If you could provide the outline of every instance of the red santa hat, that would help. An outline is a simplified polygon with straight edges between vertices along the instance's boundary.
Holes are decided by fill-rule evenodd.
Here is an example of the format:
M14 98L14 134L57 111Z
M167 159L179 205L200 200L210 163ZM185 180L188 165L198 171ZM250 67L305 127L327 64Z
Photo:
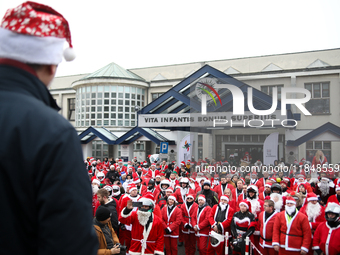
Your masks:
M144 160L143 165L147 165L147 161L145 161Z
M177 201L177 200L175 196L172 195L167 198L170 199L171 199L175 201L176 203Z
M251 212L251 206L250 201L249 201L246 199L245 199L241 201L239 205L239 206L242 205L246 206L249 211Z
M156 163L153 163L150 165L156 167Z
M33 2L28 1L15 8L8 9L2 20L0 31L0 58L7 58L26 63L45 64L52 64L57 65L61 62L63 55L66 61L72 61L75 57L75 55L71 41L71 36L68 21L59 13L48 6ZM69 48L63 50L65 41L69 44Z
M206 200L205 195L201 194L198 196L198 202L200 200L204 200L205 203Z
M93 179L92 182L92 184L95 184L100 185L100 181L97 179Z
M182 165L185 166L186 165L184 161L181 161L180 165L181 163L181 167Z
M186 198L192 197L190 198L195 199L195 194L193 190L191 188L189 192L186 196Z
M173 188L171 187L169 187L164 191L173 193Z
M133 183L132 183L128 186L129 188L129 192L134 191L132 190L137 190L137 186Z
M301 162L305 162L306 160L307 159L303 158L302 157Z
M135 184L140 183L140 178L136 176L133 180L133 181Z
M318 199L317 195L315 193L311 192L307 194L307 200L308 202L313 201L317 201Z
M154 177L157 178L161 178L161 176L162 175L158 174Z
M303 174L299 174L295 177L297 177L297 179L303 179L304 181L305 177Z
M220 198L220 201L223 199L227 200L229 203L229 199L228 196L224 195L223 194Z
M294 198L290 196L286 198L286 204L289 203L297 204L296 203L296 202Z
M273 183L267 183L263 186L266 187L267 187L271 188L272 184Z
M340 186L338 185L337 184L335 190L338 191L340 190Z
M124 160L120 159L119 158L118 163L123 163L123 161Z
M154 201L154 197L151 192L146 192L148 193L145 193L143 197L142 197L137 201L142 202L143 205L146 206L150 206L154 207L155 203Z

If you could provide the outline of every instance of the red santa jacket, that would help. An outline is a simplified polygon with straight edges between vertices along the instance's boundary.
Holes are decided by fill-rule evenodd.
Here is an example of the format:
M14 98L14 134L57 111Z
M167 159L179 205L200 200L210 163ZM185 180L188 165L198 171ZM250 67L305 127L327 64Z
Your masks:
M307 216L310 223L310 228L315 231L319 224L325 221L326 221L325 216L325 207L321 206L320 207L321 212L320 213L316 218L310 218L307 213L307 207L309 203L308 203L302 207L299 211Z
M340 204L337 198L337 194L330 196L327 201L327 205L329 202L333 202L336 203L340 205Z
M325 255L329 255L338 254L340 253L340 241L339 243L340 235L340 224L338 227L334 228L330 228L327 223L328 222L324 222L319 225L314 234L313 241L313 250L316 250L321 249Z
M133 211L126 215L124 213L124 208L119 215L119 221L123 224L132 226L131 235L131 242L129 252L129 254L137 255L140 254L154 254L156 250L159 254L163 254L164 244L164 231L163 224L162 220L158 217L152 214L153 220L149 225L148 229L144 226L141 225L138 219L137 212Z
M283 248L287 251L293 251L300 252L302 248L302 250L308 252L311 242L311 231L307 216L297 210L289 224L287 213L284 211L277 214L274 224L272 243L273 246L278 245Z
M273 214L266 220L265 219L265 212L261 212L258 219L257 229L259 229L260 233L260 239L259 243L262 248L273 248L272 243L273 229L275 220L278 213L274 210Z
M218 194L218 198L219 200L221 196L224 195L224 192L222 184L220 184L214 188L213 191L214 191ZM236 188L232 185L230 184L227 184L225 188L230 188L228 189L232 190Z
M186 202L185 202L181 205L182 217L182 230L181 228L182 233L186 234L195 233L195 232L193 229L193 228L197 223L197 212L198 204L194 202L193 203L189 209ZM185 227L187 224L192 227L189 229L185 228Z
M139 195L140 194L142 197L147 191L147 186L142 184L141 183L139 189L137 185L137 189Z
M196 236L200 237L201 236L209 236L209 232L211 231L210 223L209 222L209 218L211 211L211 207L208 205L206 205L200 212L198 208L197 209L197 222L196 227L197 225L198 231L196 232Z
M221 224L222 232L221 234L224 235L226 231L227 232L231 233L230 230L231 221L234 214L234 210L228 205L225 211L225 219L224 221L219 224ZM214 205L211 210L209 218L209 222L212 227L218 224L219 223L215 221L217 214L220 209L219 205Z
M247 195L243 193L238 196L238 201L237 199L238 202L236 204L236 211L240 211L239 205L241 201L247 198L246 196Z
M150 179L151 178L155 179L156 176L160 174L159 170L156 169L155 171L152 171L150 168L147 173L147 175Z
M177 189L176 189L174 193L173 193L176 198L178 203L181 204L183 204L183 195L181 193L181 187ZM190 188L188 189L186 194L190 193L193 194L194 198L196 197L196 192L192 189ZM184 199L185 201L185 198Z
M140 197L140 195L135 196L137 197L132 197L129 195L125 195L121 198L119 206L120 210L119 214L121 213L122 209L124 209L126 206L128 201L131 200L134 202L137 202ZM132 225L126 225L126 230L131 231ZM133 211L136 211L137 209L137 207L135 207L134 206Z
M237 188L236 188L232 190L232 192L231 190L233 199L235 201L235 205L236 207L234 208L237 208L239 203L243 200L239 200L239 196L237 194ZM235 210L235 212L237 211L239 210Z
M165 237L177 238L179 237L180 225L182 221L182 212L180 208L174 205L176 207L171 211L170 215L168 211L168 206L164 206L161 211L162 213L163 227L164 229L168 228L171 231L170 234L164 234Z
M306 192L309 193L313 192L313 190L311 186L308 182L304 182L303 185L304 184L306 188ZM303 184L302 183L296 183L293 188L293 191L298 192L299 192L299 185Z

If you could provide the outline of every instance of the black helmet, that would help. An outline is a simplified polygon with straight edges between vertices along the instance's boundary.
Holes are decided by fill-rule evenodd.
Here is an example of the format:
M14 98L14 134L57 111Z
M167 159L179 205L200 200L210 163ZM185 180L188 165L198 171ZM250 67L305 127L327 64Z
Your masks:
M271 185L271 190L272 194L274 190L280 191L279 192L279 194L282 194L282 188L280 184L276 183L275 183Z
M148 187L149 189L153 189L155 186L155 180L154 179L150 179L148 183Z

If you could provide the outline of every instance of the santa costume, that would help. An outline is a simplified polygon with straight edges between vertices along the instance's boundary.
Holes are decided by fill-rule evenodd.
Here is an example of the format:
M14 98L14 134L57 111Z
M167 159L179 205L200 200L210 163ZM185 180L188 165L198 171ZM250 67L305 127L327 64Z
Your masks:
M200 255L205 255L207 252L207 246L210 228L209 217L211 212L211 208L206 202L206 200L204 195L199 195L197 200L202 200L205 202L203 206L198 206L197 211L197 222L196 226L197 230L195 235L196 235L197 244L199 252Z
M159 217L155 216L153 212L147 211L142 211L140 207L137 211L134 211L125 207L121 212L119 217L119 221L124 224L132 226L131 233L131 245L128 251L130 255L155 254L164 255L163 248L164 250L164 229L162 220ZM147 194L139 200L145 206L151 206L151 208L154 208L154 203L153 198L151 194Z
M164 206L162 209L162 213L163 227L165 230L164 236L165 248L167 255L177 255L178 250L177 247L177 240L179 236L180 229L180 225L182 221L182 212L180 208L174 204L175 205L169 206ZM168 200L169 199L172 199L176 204L176 198L173 196L169 196Z
M330 196L327 202L327 203L332 202L336 203L340 205L340 195L336 194L335 194L331 196ZM335 187L336 192L337 194L339 190L340 192L340 185L336 185L336 189Z
M279 254L300 254L301 249L308 253L311 242L311 231L307 216L297 210L296 207L296 203L293 197L287 197L286 204L295 204L295 205L291 206L290 207L286 205L285 211L278 213L275 220L273 233L272 244L274 246L278 245L280 247Z

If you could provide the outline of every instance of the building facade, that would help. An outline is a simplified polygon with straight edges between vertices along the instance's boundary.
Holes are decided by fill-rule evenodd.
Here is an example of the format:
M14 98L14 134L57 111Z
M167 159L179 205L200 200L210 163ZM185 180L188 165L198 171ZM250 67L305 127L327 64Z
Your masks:
M192 133L192 155L196 158L219 158L223 155L228 158L231 153L240 157L247 151L253 153L253 158L263 160L263 143L272 132L278 132L278 159L283 158L290 163L303 158L311 161L317 150L322 150L331 164L340 162L340 155L336 152L340 151L340 99L340 49L326 50L245 58L132 69L127 70L114 63L108 65L90 74L56 77L51 86L51 93L61 107L61 114L73 124L82 137L84 156L106 157L137 157L140 161L150 154L159 153L159 142L169 142L169 149L175 158L179 161L180 143L186 135ZM258 92L257 104L260 108L263 100L269 103L267 95L271 98L276 87L278 100L281 100L282 88L303 88L311 92L311 99L303 105L312 115L306 115L297 107L292 105L290 110L297 124L293 129L277 125L272 128L244 128L239 126L212 128L201 130L191 128L180 123L161 125L143 125L138 116L158 114L165 116L196 113L186 99L192 98L187 86L194 86L194 79L206 77L208 71L200 77L196 76L205 68L223 79L232 78L253 88ZM303 97L298 93L291 93L286 96L289 100ZM220 107L217 112L229 112L231 108ZM187 87L177 91L175 87L185 83ZM225 92L225 98L229 97ZM232 99L228 101L232 105Z

